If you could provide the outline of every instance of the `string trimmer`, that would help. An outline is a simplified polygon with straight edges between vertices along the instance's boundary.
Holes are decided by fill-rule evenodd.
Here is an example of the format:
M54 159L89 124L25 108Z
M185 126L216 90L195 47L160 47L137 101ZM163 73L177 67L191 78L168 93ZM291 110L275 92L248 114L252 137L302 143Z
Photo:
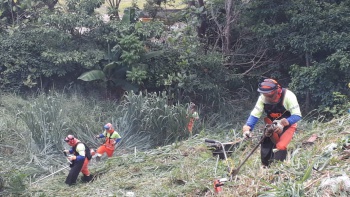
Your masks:
M275 124L266 124L264 130L263 135L258 143L249 154L238 167L239 168L233 169L232 170L228 163L228 165L229 179L225 178L215 180L214 183L214 188L217 193L221 191L222 190L221 186L223 186L225 181L231 181L233 176L236 176L239 172L241 168L260 145L266 138L265 134L266 130L270 129L274 129ZM213 143L218 144L221 146L223 151L222 152L227 163L227 155L226 150L224 144L226 144L227 143L222 143L218 141L206 139L205 142L209 143Z
M253 149L250 153L243 161L239 166L238 168L234 169L232 169L231 174L231 176L236 176L238 173L240 169L245 163L248 159L256 150L265 139L266 138L265 134L266 130L272 129L273 131L274 129L275 124L266 124L264 129L263 136L259 142Z

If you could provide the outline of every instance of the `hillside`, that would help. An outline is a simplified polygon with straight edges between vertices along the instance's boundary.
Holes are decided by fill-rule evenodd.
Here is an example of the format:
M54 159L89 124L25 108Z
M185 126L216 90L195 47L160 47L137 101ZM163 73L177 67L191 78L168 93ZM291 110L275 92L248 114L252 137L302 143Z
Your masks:
M119 150L117 155L110 159L105 158L99 163L93 160L90 165L91 172L97 176L95 182L86 184L80 183L70 188L63 183L69 171L65 170L28 187L24 195L31 196L214 196L213 181L218 178L225 178L227 173L227 164L222 160L216 161L204 140L209 138L224 141L223 139L230 139L230 133L218 136L208 135L204 132L187 140L144 152L135 149L128 152ZM272 165L269 169L260 169L259 149L252 155L233 180L225 183L221 196L348 196L350 192L350 180L348 176L349 168L348 152L343 148L350 134L350 116L346 116L323 124L315 122L310 123L302 122L290 146L287 162ZM258 137L252 140L241 143L229 158L229 165L235 169L257 143ZM312 144L303 143L315 132L319 138Z

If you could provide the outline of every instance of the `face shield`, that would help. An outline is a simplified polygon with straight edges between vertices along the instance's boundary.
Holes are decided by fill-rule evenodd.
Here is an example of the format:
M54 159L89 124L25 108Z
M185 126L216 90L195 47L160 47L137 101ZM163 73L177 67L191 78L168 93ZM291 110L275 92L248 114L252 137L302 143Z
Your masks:
M275 91L272 91L268 93L262 93L260 94L264 97L263 98L264 103L269 104L277 104L279 101L280 96L279 95L277 90L273 90Z

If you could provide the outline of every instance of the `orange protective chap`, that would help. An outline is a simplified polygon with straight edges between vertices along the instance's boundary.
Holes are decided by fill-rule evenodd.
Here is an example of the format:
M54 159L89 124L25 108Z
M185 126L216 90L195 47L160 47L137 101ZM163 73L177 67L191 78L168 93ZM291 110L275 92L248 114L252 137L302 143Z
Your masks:
M89 176L90 174L89 170L88 169L89 160L86 158L85 157L84 163L82 167L81 171L84 175Z
M113 149L109 148L105 145L103 145L99 147L96 152L99 154L104 155L102 154L106 153L108 157L112 157L114 150L114 146Z
M292 125L279 137L277 133L273 133L273 138L275 139L276 143L276 148L279 150L286 150L288 145L292 139L292 138L297 127L297 125L296 123Z

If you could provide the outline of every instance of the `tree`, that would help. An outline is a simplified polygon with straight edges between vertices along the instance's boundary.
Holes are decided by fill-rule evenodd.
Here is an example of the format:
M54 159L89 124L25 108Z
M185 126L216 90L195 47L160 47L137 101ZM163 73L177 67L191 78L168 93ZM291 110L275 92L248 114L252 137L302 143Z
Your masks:
M310 0L306 1L296 0L291 0L287 1L274 1L270 2L264 1L255 1L249 5L245 14L246 20L245 25L250 27L259 38L265 41L268 51L267 55L278 61L276 63L275 72L270 74L280 78L291 77L291 88L298 93L307 111L320 105L331 105L333 101L332 91L337 91L345 94L346 89L344 84L348 81L348 58L345 54L349 52L349 27L347 24L350 17L349 1L320 1ZM291 67L292 64L299 65Z

